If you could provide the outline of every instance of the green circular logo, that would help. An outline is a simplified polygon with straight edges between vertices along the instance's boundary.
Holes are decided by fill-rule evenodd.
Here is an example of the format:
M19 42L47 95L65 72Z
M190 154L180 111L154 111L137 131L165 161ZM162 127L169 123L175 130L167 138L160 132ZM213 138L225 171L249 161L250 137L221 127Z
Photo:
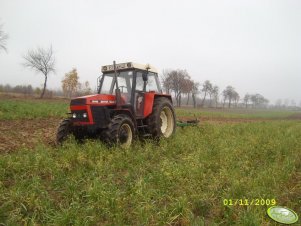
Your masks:
M269 217L277 222L285 224L292 224L297 222L298 220L298 215L292 210L286 207L276 206L271 206L267 211L267 213Z

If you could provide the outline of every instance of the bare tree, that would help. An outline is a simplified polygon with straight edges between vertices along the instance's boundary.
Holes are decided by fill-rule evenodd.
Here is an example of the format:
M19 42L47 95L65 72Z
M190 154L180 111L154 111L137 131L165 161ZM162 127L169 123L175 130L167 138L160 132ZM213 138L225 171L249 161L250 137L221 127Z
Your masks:
M223 109L225 107L225 103L228 97L227 92L226 90L223 90L221 95L223 96Z
M215 94L216 90L213 89L216 88L218 89L218 87L214 86L211 84L211 87L210 85L208 90L209 100L209 107L211 107L212 103L212 98Z
M255 95L251 95L251 98L250 99L252 103L252 106L253 108L256 107L257 103L257 96Z
M211 93L213 97L215 105L215 108L217 108L219 93L219 87L215 85L212 90Z
M234 90L232 96L233 99L235 103L235 106L236 108L240 99L240 95Z
M46 89L47 81L49 73L54 72L55 72L55 60L52 49L52 45L48 50L46 50L41 48L37 48L37 50L29 50L27 54L23 57L25 61L24 66L34 70L43 74L45 78L44 83L43 90L41 94L40 98L43 98Z
M7 38L8 40L8 36L2 29L3 25L1 23L0 28L0 50L3 50L7 52L6 44Z
M256 108L259 107L266 107L266 106L269 102L270 101L265 98L260 94L253 94L255 95L251 95L250 99L252 103L254 109L255 106Z
M179 70L174 70L166 71L165 69L163 76L163 85L164 87L167 91L172 90L174 93L177 105L178 106L180 107L181 105L181 99L182 95L187 79L190 79L190 77L187 72L186 70L182 70L178 69Z
M164 88L166 93L169 94L170 94L171 86L172 86L171 84L171 80L169 76L169 70L165 70L167 69L163 70L161 78L162 80L163 89Z
M224 101L223 107L224 105L226 100L228 99L228 106L229 108L231 107L231 103L233 99L234 101L234 97L237 95L235 94L236 92L232 86L227 86L225 90L223 91Z
M191 90L192 95L193 105L195 109L197 107L196 96L197 95L199 91L198 89L200 84L198 82L194 82L193 80L192 92Z
M183 94L184 92L187 96L187 100L186 105L188 105L189 104L190 94L192 92L193 86L193 81L189 79L185 79L183 83Z
M246 93L243 100L244 100L245 107L247 108L248 106L248 104L251 98L251 95L247 93L247 95Z
M208 80L206 80L203 85L202 92L204 92L204 96L202 102L202 107L204 106L204 102L207 94L210 93L211 93L213 87L212 86L211 82Z

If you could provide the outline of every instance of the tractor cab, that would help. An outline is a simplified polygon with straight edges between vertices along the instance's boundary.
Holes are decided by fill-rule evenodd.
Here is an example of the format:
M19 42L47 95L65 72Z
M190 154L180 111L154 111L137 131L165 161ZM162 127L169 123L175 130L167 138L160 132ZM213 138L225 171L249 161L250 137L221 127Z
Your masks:
M143 136L150 136L154 138L165 137L169 137L174 133L176 124L175 121L175 115L172 103L172 97L168 94L163 94L161 89L157 71L154 67L130 62L118 64L114 64L102 66L101 70L103 74L98 78L98 85L97 94L79 97L72 99L70 105L70 117L62 121L58 129L57 138L57 143L62 143L69 134L74 135L76 139L82 139L86 137L98 137L107 143L117 143L125 147L129 146L136 135Z
M103 75L99 81L98 94L103 94L116 95L116 101L118 102L118 95L120 95L119 99L120 103L117 103L121 106L133 106L134 112L137 117L144 117L144 109L148 106L144 106L146 97L150 93L154 93L161 94L162 90L159 82L157 70L153 67L149 65L143 65L129 62L115 65L116 72L114 69L114 65L107 65L102 67L102 71ZM118 86L119 90L116 94L117 87Z

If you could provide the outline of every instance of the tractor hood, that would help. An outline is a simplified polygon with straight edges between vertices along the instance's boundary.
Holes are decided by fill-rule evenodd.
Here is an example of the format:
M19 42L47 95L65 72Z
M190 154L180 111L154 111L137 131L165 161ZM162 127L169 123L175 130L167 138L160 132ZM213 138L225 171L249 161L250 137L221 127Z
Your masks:
M90 95L79 97L72 99L70 104L71 106L78 105L96 105L103 106L114 105L116 104L116 100L115 95L105 94L97 94L93 95Z

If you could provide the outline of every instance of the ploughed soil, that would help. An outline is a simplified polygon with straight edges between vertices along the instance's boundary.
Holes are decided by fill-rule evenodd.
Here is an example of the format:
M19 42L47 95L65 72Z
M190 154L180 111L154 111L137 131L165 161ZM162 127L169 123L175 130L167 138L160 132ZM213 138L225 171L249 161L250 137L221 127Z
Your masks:
M55 141L56 131L58 127L61 120L60 118L46 118L44 119L33 119L11 120L0 120L0 153L10 152L22 148L32 148L38 144L41 143L52 146L55 145ZM278 119L254 119L232 118L221 118L201 117L199 119L201 124L205 122L222 124L227 123L242 123L259 122L275 120L280 120ZM291 116L287 118L281 118L281 120L301 120L301 114L297 114ZM196 118L190 117L182 117L177 120L188 121Z
M301 120L301 114L299 113L295 113L297 114L290 115L287 119L297 120Z
M56 130L61 120L57 118L49 118L45 119L39 119L5 120L0 120L0 153L7 152L18 149L24 147L28 148L32 148L41 142L45 144L54 145L55 143L55 138Z

